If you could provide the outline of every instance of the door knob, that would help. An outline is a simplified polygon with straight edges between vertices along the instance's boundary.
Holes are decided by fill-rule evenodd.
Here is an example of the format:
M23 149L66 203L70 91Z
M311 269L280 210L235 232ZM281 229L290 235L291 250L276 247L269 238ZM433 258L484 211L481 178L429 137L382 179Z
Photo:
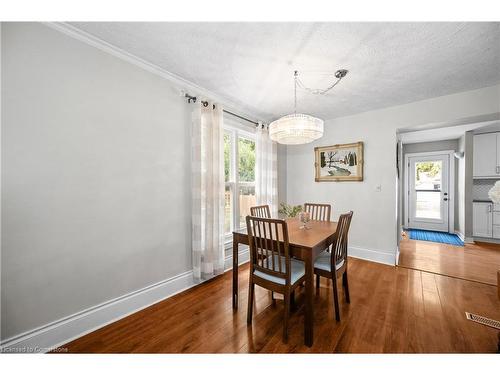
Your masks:
M448 198L445 198L442 200L447 201L448 201Z

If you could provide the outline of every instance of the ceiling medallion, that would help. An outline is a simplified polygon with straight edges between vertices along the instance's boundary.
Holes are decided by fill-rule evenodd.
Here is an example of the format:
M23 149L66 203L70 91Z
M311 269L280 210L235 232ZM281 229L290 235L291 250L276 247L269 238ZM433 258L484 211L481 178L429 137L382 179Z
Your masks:
M305 114L297 113L297 86L314 94L318 94L323 95L339 83L341 79L345 77L348 71L346 70L338 70L335 74L337 81L325 89L314 89L308 88L298 79L298 71L294 71L294 113L280 118L269 125L269 133L271 140L275 141L281 144L290 145L306 144L322 137L324 130L324 120Z

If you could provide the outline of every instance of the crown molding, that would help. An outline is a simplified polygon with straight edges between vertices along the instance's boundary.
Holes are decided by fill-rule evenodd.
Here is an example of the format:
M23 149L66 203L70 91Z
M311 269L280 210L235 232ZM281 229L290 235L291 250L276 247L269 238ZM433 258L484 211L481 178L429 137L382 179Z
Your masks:
M139 67L149 72L159 76L171 82L180 92L182 90L194 96L198 96L206 100L211 100L220 103L227 109L257 122L260 121L268 122L269 119L259 117L242 109L241 105L223 96L217 94L194 83L164 69L105 41L76 27L65 22L41 22L45 25L64 34L76 39Z

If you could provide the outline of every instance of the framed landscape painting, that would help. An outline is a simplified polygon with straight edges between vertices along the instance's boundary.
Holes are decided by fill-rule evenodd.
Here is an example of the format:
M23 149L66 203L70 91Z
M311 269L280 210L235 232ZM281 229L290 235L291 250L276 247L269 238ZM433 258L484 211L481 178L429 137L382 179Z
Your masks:
M315 182L336 181L363 181L363 142L355 142L357 143L344 144L315 148Z

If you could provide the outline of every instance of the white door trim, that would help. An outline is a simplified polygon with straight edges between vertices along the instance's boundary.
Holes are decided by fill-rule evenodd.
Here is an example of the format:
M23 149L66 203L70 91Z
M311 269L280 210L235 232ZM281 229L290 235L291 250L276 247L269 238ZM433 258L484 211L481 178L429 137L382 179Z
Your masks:
M448 222L448 233L455 233L454 213L455 199L455 165L454 150L446 150L442 151L423 152L415 153L409 153L405 154L404 169L404 210L405 208L404 217L404 228L408 228L409 218L409 157L417 157L437 155L449 155L449 176L448 189L449 193L448 215L449 215Z

